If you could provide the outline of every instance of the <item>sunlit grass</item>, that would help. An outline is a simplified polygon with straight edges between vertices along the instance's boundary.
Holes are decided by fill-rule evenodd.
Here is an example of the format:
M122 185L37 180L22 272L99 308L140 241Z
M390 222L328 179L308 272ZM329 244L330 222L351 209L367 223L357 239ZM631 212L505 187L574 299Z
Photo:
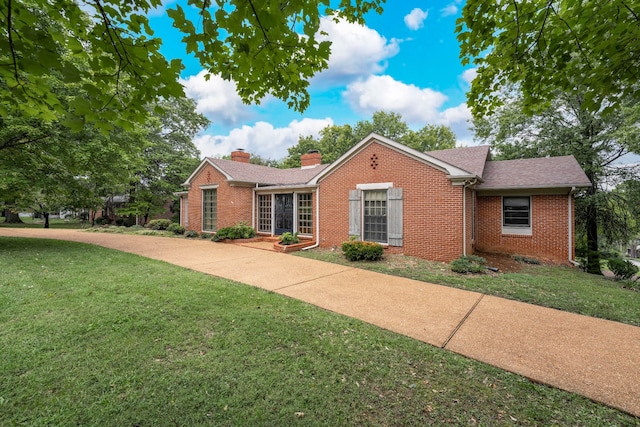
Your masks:
M259 426L314 425L516 425L637 425L638 419L573 394L533 383L524 378L387 331L276 294L128 254L88 245L59 241L0 237L0 425L51 426L85 425L98 426L165 426L226 425Z

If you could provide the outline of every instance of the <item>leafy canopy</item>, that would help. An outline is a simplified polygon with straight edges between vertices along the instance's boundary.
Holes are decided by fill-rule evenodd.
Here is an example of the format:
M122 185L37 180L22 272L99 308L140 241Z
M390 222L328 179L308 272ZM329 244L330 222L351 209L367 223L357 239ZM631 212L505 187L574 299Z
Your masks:
M9 113L50 121L60 118L65 126L78 131L87 121L108 129L114 126L128 128L147 119L146 106L162 98L167 99L185 96L177 78L183 67L179 59L167 60L160 52L162 39L155 37L146 15L151 9L163 6L161 0L94 0L83 2L72 0L0 0L0 88L0 116ZM309 105L308 79L327 66L331 43L318 39L321 16L327 15L352 22L362 22L366 13L372 11L380 13L383 0L340 0L332 9L329 0L256 1L252 0L188 0L188 7L177 5L167 11L175 27L183 33L186 52L195 55L204 69L236 82L239 94L245 102L257 102L268 94L283 100L292 108L302 111ZM60 84L79 84L87 95L69 99L51 90L51 78L59 79ZM105 115L106 108L119 110L117 115Z
M296 145L288 149L288 156L282 161L283 167L300 167L300 157L311 150L318 150L322 155L322 163L332 163L363 139L371 133L376 133L404 144L419 151L430 151L455 147L456 137L452 130L446 126L428 124L417 131L412 131L399 113L379 111L374 113L372 119L357 122L355 126L348 125L330 125L321 130L319 139L315 139L311 136L301 137Z
M509 84L517 84L522 91L525 108L530 111L542 109L549 106L557 90L569 93L579 87L584 97L582 105L585 110L597 111L604 107L609 111L620 105L620 100L640 99L639 72L640 66L640 8L637 2L620 0L535 0L513 1L491 0L467 0L456 29L461 46L461 56L465 65L472 63L478 66L478 74L468 95L469 104L476 116L481 116L501 104L500 89Z

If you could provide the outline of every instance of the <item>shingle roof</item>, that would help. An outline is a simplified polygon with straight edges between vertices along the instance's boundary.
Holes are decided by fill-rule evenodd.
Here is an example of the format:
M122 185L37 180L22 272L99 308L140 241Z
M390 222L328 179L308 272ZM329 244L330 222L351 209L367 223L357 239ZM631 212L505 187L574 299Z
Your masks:
M510 160L500 161L487 161L482 176L484 182L477 186L479 190L496 189L556 188L567 187L587 187L591 185L590 181L576 160L573 156Z
M279 169L271 167L240 162L213 158L207 158L208 161L230 176L233 181L253 183L264 185L298 185L305 184L321 171L329 165L325 164L310 168L301 168Z
M426 152L425 154L460 168L477 176L482 177L486 162L488 158L490 146L486 145L482 146L467 147L439 150Z

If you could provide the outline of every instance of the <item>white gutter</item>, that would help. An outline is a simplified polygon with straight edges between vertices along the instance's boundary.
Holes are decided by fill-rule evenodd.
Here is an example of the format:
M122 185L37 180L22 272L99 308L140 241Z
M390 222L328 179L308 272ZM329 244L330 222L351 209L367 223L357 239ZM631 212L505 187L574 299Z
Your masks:
M572 201L573 195L577 190L575 186L571 188L571 189L568 195L568 261L575 266L581 266L578 262L573 259L573 230Z
M315 193L316 193L316 242L314 245L302 248L302 252L310 249L317 248L320 244L320 209L319 211L320 203L320 192L319 194L320 187L318 186Z
M258 183L256 183L254 188L252 188L252 228L256 229L256 213L255 209L256 195L256 190L258 187Z

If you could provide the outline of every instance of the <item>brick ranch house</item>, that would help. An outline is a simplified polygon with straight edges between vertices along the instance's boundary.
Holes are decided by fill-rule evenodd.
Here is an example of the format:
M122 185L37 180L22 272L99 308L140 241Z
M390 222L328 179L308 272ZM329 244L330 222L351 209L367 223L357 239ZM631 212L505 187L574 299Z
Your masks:
M565 264L574 259L574 191L592 185L573 156L501 161L491 161L489 146L458 148L422 153L382 136L371 134L330 165L321 164L321 153L313 152L302 155L302 168L280 169L250 164L250 154L243 151L232 152L232 160L205 158L184 184L186 191L177 193L181 199L181 226L199 232L209 232L241 222L251 224L261 236L276 236L288 231L313 240L317 246L327 248L337 246L352 236L362 240L379 242L385 246L386 251L446 262L477 251L523 255Z

